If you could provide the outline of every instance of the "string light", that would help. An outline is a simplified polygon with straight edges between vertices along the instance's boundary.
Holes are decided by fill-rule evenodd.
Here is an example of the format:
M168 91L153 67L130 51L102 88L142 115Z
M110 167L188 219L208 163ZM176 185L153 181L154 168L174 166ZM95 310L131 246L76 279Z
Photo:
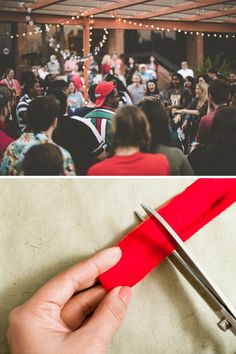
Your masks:
M111 17L115 19L115 21L126 23L127 23L138 28L139 27L143 27L148 29L148 28L152 29L156 29L157 31L168 32L175 31L173 32L183 33L186 35L193 35L194 33L198 36L200 36L200 34L203 38L204 36L211 37L211 35L212 34L203 32L195 31L189 31L178 29L175 27L171 29L162 27L161 30L159 26L155 27L152 23L152 25L150 25L140 22L133 21L129 19L123 19L120 17L115 17L115 15L113 13ZM226 35L220 34L216 34L216 32L213 36L213 38L220 38L235 39L236 37L235 35L229 34L224 34Z
M29 34L31 35L35 35L41 33L36 29L36 27L34 31L30 31L21 33L14 34L16 35L12 34L10 35L7 31L4 36L4 34L1 34L0 37L1 38L5 36L8 37L12 40L15 38L21 39L20 38L24 37Z
M26 32L14 34L10 34L9 32L5 32L5 36L9 37L12 41L15 38L19 39L23 37L29 36L36 35L43 32L40 24L35 24L32 15L32 9L25 7L27 13L25 18L28 25L32 26L35 25L34 30ZM234 34L225 34L209 33L188 31L184 31L183 33L186 35L190 34L191 35L195 34L203 37L205 36L214 38L218 38L235 39L236 37ZM153 29L156 27L153 24L151 25L139 22L139 23L126 19L116 18L114 12L111 17L120 22L127 23L131 25ZM98 46L96 46L94 50L94 55L97 55L101 49L108 37L103 37ZM166 31L168 32L173 31L178 33L182 32L180 29L173 28L173 29L161 27L162 32ZM71 17L72 20L79 19L81 15L85 15L81 8L80 15L75 15ZM49 32L53 24L45 24L45 30L47 33L47 37ZM56 44L56 49L59 50L60 46L59 44ZM92 42L91 37L89 41L91 47ZM4 37L4 34L0 34L0 38ZM66 24L68 24L71 22L67 19ZM91 26L88 28L92 31L93 27ZM157 25L156 30L159 31L160 29ZM58 28L61 26L57 23L56 26ZM50 42L50 38L49 37L49 45L54 42ZM76 25L76 27L81 27L80 25ZM89 18L93 18L92 14ZM62 27L65 23L61 23ZM108 29L104 29L105 33ZM92 36L92 32L90 32L90 36ZM67 57L70 54L66 53ZM63 52L64 56L65 58L65 53ZM90 56L93 55L91 52Z
M53 38L49 36L49 32L52 26L51 24L45 24L45 28L46 36L48 37L49 41L49 45L55 52L59 52L63 56L64 60L69 59L69 58L78 61L84 62L90 59L91 56L96 55L98 54L101 49L104 45L107 39L108 31L105 27L104 32L101 42L100 40L98 47L97 45L92 53L91 51L89 52L87 56L82 57L74 55L70 55L69 51L63 49L60 44L56 42ZM31 8L26 8L28 15L26 16L26 20L28 24L33 25L34 23L34 19L30 16L31 12ZM34 33L42 32L42 30L41 25L37 25L37 30L36 28L34 32L29 32L29 35L32 35ZM91 37L93 27L91 26L90 25L89 30L90 30L89 34ZM91 46L92 39L90 36L89 39L89 49ZM84 11L83 13L81 8L81 16L84 16ZM68 24L71 22L67 19L66 24ZM80 17L78 14L76 17L78 20ZM75 18L73 15L71 18L73 21ZM60 26L58 23L56 26L58 29ZM89 16L92 20L93 16L93 15ZM27 34L23 33L22 35L23 37ZM94 23L94 20L90 22ZM65 23L61 23L62 26ZM12 35L11 38L15 38ZM84 52L84 49L82 49L82 52Z

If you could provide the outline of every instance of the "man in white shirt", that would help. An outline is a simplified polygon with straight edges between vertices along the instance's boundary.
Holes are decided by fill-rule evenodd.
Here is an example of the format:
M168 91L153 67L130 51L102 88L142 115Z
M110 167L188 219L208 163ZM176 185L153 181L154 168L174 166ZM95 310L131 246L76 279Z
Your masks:
M188 66L187 61L182 61L181 64L181 69L177 72L180 74L181 74L184 79L188 76L194 77L194 73L193 70L188 68Z

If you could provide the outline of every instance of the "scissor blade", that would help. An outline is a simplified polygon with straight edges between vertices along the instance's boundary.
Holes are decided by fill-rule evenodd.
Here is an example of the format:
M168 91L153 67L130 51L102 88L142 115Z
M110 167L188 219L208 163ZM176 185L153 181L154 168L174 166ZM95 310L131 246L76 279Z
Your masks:
M137 218L140 222L144 221L145 219L143 215L137 211L134 211L135 214Z
M197 277L203 285L205 289L206 286L210 292L211 292L217 303L219 303L229 311L234 318L236 318L236 310L220 289L214 283L209 277L201 268L189 251L184 243L177 234L163 217L157 212L155 210L144 204L141 205L148 215L153 217L160 222L163 227L168 231L168 239L172 246L177 247L178 251L181 250L181 255L186 263L190 263L189 265L192 271Z

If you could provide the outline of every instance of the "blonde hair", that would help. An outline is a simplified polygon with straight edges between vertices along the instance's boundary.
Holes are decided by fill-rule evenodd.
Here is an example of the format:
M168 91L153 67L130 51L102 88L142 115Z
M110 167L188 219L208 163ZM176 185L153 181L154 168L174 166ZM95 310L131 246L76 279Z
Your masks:
M207 84L200 84L202 85L196 84L196 89L197 87L200 91L200 94L198 100L197 106L196 108L198 109L203 106L203 105L208 99L208 89L209 85Z
M109 54L106 54L105 56L104 54L101 64L108 64L110 62L111 58Z

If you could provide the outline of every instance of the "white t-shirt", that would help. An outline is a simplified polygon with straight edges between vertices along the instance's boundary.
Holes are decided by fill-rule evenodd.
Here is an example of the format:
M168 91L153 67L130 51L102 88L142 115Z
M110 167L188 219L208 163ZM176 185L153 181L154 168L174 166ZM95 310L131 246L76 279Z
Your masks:
M192 69L186 68L188 69L181 69L177 72L182 75L184 79L188 76L194 77L194 74Z

